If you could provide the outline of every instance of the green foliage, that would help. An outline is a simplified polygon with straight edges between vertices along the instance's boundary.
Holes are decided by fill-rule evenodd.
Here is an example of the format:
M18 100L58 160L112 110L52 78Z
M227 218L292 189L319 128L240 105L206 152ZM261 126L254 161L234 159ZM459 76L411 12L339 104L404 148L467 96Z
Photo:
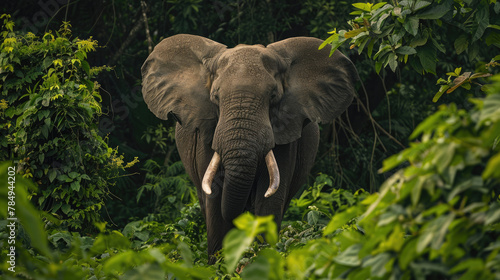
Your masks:
M151 211L148 213L157 214L163 219L171 221L178 217L180 211L185 204L197 202L196 191L185 172L183 165L181 161L176 162L169 166L160 166L155 160L147 160L144 166L144 170L147 171L145 179L146 183L138 189L137 198L137 202L148 193L152 195L146 198L150 203Z
M419 73L426 72L436 74L436 63L438 59L438 52L445 54L446 50L442 43L448 36L454 37L455 53L460 54L465 51L470 61L476 59L479 53L479 48L486 44L500 46L498 25L492 23L494 17L490 11L498 15L499 11L494 1L483 0L479 1L450 1L406 0L392 3L382 2L376 4L366 3L356 3L352 5L357 9L351 15L357 16L349 22L351 30L332 31L330 37L322 44L321 49L327 44L332 44L332 52L349 39L351 40L351 48L357 47L359 54L365 50L371 58L374 51L373 59L376 60L376 72L388 66L394 71L398 68L398 62L409 63ZM444 25L453 26L459 29L460 33L447 34Z
M0 116L2 120L0 143L1 148L0 159L16 159L18 168L24 177L31 178L40 186L36 192L32 192L30 196L37 206L60 218L65 226L75 229L84 229L91 230L93 223L100 220L99 212L104 204L104 200L109 193L109 187L113 185L111 179L119 175L119 171L132 166L136 161L124 165L123 156L117 155L117 149L109 148L104 139L98 135L97 124L97 117L101 114L99 85L93 80L98 73L109 68L105 67L91 67L87 61L87 53L95 50L97 42L91 38L87 40L71 39L70 23L64 23L59 31L54 34L50 32L46 33L40 38L31 33L23 35L14 33L10 16L3 14L2 37L0 60L0 71L2 103Z
M500 213L498 161L499 148L497 144L500 133L500 118L497 101L500 94L500 76L495 76L496 82L486 98L472 100L476 107L468 112L453 105L445 106L421 123L413 133L413 138L420 136L420 141L412 143L409 148L385 161L383 171L387 171L407 161L411 165L398 171L385 182L379 193L373 194L360 203L334 216L324 231L327 238L313 241L299 251L293 251L287 261L303 257L306 263L290 271L296 276L306 276L313 279L318 278L364 279L378 277L382 279L428 279L432 278L495 279L500 275L499 267L500 259L497 241L500 234ZM354 231L345 231L331 239L327 235L361 213L358 223L363 229L363 237Z
M277 239L276 231L277 233L276 225L274 222L273 216L260 217L256 217L249 213L244 213L234 220L233 223L237 227L229 231L223 241L224 253L224 257L226 265L226 270L229 272L233 272L243 253L252 243L256 237L260 237L259 234L265 234L266 241L272 246L276 245Z

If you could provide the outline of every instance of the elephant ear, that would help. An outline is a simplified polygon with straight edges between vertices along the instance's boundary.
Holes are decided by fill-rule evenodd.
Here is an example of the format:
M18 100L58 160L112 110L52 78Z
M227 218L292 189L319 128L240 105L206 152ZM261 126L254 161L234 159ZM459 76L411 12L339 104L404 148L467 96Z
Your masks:
M206 65L219 53L226 49L226 46L200 36L181 34L164 39L156 46L141 68L143 81L143 97L149 108L159 119L166 119L171 112L182 127L191 132L199 131L206 142L211 141L217 121L217 110L215 106L210 100L210 72Z
M306 121L327 123L332 121L346 110L351 103L355 93L355 85L358 75L352 62L337 50L329 57L330 49L329 45L321 50L317 50L323 41L317 38L303 37L291 38L268 45L268 48L273 50L287 62L288 66L285 76L283 97L279 103L269 111L276 144L284 144L292 142L301 137L302 127Z

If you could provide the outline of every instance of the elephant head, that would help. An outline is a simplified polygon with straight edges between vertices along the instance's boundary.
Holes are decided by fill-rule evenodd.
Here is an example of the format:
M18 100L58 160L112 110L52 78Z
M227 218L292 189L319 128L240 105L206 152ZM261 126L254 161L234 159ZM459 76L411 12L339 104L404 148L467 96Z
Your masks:
M173 114L184 130L199 134L203 142L213 149L213 157L203 178L202 189L208 196L211 192L212 180L220 165L225 169L222 193L222 215L225 220L231 220L241 213L247 202L259 165L266 163L270 176L270 185L265 197L271 196L279 187L279 171L272 150L274 146L290 143L300 138L303 126L309 122L331 122L351 104L355 92L354 85L357 76L355 68L350 60L336 50L331 58L327 47L319 52L318 46L323 42L319 39L304 37L291 38L268 45L240 45L230 48L206 38L185 34L169 37L158 44L142 66L144 100L152 112L161 119L167 119L169 113Z

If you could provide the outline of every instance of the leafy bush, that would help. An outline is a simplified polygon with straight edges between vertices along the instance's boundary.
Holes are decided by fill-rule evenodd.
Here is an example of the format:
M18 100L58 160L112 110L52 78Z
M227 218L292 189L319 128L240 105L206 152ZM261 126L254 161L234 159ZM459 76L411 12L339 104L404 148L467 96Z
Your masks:
M87 61L87 53L95 50L97 42L91 38L87 40L71 39L70 23L64 23L59 31L46 33L40 38L31 33L17 35L13 30L13 23L8 15L2 15L3 22L1 34L2 38L0 58L1 102L0 159L15 159L23 176L33 179L40 187L37 192L31 193L32 200L40 208L48 211L62 220L65 225L73 229L93 229L93 223L100 220L99 212L104 204L104 200L110 193L109 187L113 185L111 179L119 175L119 171L132 166L136 160L126 164L117 153L117 149L111 149L98 133L97 118L101 114L99 86L93 79L99 72L111 69L107 67L91 67Z
M170 222L175 220L179 215L180 211L186 204L193 203L197 201L196 191L184 169L183 165L181 161L176 162L168 166L160 166L155 160L147 160L143 168L147 172L145 177L146 183L138 189L137 198L138 203L140 199L147 199L150 203L150 219L159 219ZM146 194L150 194L149 198Z

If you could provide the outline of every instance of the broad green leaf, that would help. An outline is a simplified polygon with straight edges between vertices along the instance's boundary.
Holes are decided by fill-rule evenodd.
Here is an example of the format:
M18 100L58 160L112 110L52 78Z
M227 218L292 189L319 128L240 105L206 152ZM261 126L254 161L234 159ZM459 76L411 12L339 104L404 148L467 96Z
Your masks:
M400 254L399 255L399 264L402 270L406 270L411 262L419 256L419 255L416 250L417 240L418 239L414 238L407 242L406 242Z
M61 209L64 214L68 214L71 209L71 205L67 204L63 204L61 208Z
M76 191L77 193L80 189L80 185L79 181L73 181L70 186L72 190Z
M404 25L403 25L406 31L414 36L416 36L418 32L419 23L419 19L416 17L410 17L405 20Z
M264 249L259 251L258 255L251 264L246 266L243 270L241 274L243 279L253 279L258 280L262 279L279 280L284 279L284 268L285 260L277 251L269 249Z
M396 53L406 55L410 55L415 54L417 53L415 49L409 46L403 46L397 49L396 48Z
M316 225L319 219L320 212L314 210L313 211L309 211L307 214L307 221L309 225Z
M370 12L372 8L373 4L371 3L356 3L352 4L355 8L365 11Z
M55 168L51 168L48 175L50 183L51 182L53 182L57 175L57 170Z
M354 267L360 265L361 263L359 256L358 256L362 246L361 244L354 244L346 249L333 259L333 261L339 264L347 266Z
M390 67L393 72L396 72L397 64L398 66L397 59L397 55L395 54L390 54L389 57L387 64L388 63Z
M429 33L428 30L424 29L423 31L417 33L417 35L411 40L410 45L412 47L417 47L426 45L427 42L429 37Z
M226 271L231 274L235 270L236 266L240 259L242 255L252 243L255 237L247 235L244 231L237 229L233 229L228 232L223 241L224 256L226 267Z
M440 110L428 117L418 125L410 136L410 139L414 139L418 136L424 132L432 132L440 122L444 119L445 115L446 112L444 110Z
M104 253L107 249L128 249L130 245L129 240L118 231L112 231L109 233L100 233L95 240L93 245L91 251L96 254L100 254Z
M450 273L457 273L457 272L469 269L475 270L479 271L484 269L484 264L483 260L476 258L471 258L463 261L452 268L451 267Z
M489 5L487 1L488 0L483 0L479 3L474 19L477 25L477 28L472 38L472 42L476 41L483 36L484 32L488 26L489 24Z
M322 49L328 44L332 43L334 41L338 41L339 35L340 34L334 34L332 35L328 38L320 45L318 49L320 50Z
M128 271L121 276L122 279L132 280L155 279L165 279L165 275L166 273L162 267L157 263L145 263L143 264L138 266Z
M323 232L323 236L325 236L332 233L336 230L339 229L348 222L352 219L360 215L361 214L359 209L355 206L353 206L344 211L340 213L336 213L325 228Z
M413 8L413 11L417 11L430 5L432 3L427 1L421 0L417 0Z
M482 188L484 184L483 179L479 176L471 176L471 177L466 180L465 180L453 188L453 189L449 194L446 201L450 202L458 195L463 192L469 189L475 189L481 192L481 188Z
M386 270L385 266L391 259L391 255L388 253L382 253L371 257L364 261L362 266L365 267L370 267L371 273L372 276L377 277L382 277L386 274L387 270Z
M386 2L381 2L376 4L370 9L373 11L377 10L382 7L386 4L388 3Z
M500 179L500 153L497 153L497 154L493 156L489 159L485 169L483 172L482 177L485 180L492 178Z
M444 1L444 3L443 4L432 7L424 11L417 14L416 16L421 19L438 19L442 17L447 13L452 11L451 6L451 2L449 1Z
M236 218L233 222L237 228L231 230L226 236L223 241L224 255L226 262L226 268L228 272L233 272L244 251L249 247L257 236L258 235L264 233L267 241L270 245L274 246L277 241L277 230L273 216L255 216L247 212Z
M178 247L180 254L184 261L186 266L188 267L192 267L193 265L193 256L191 251L189 247L186 243L182 242L180 242L178 246Z
M500 94L489 94L484 100L483 104L483 108L480 113L480 122L482 123L488 120L495 122L500 120Z
M434 74L436 74L436 63L437 59L436 48L432 45L428 44L424 46L423 46L418 49L417 55L425 71Z
M469 43L467 39L466 35L462 34L455 40L454 45L455 49L457 54L460 54L468 48L468 45Z
M361 28L349 31L344 34L344 37L347 39L354 37L363 32L367 30L367 28L365 27L361 27Z
M431 247L435 250L439 250L443 244L447 232L450 225L453 221L455 217L455 213L452 212L448 214L449 215L439 217L436 221L438 224L439 229L436 234L434 239L432 241Z

